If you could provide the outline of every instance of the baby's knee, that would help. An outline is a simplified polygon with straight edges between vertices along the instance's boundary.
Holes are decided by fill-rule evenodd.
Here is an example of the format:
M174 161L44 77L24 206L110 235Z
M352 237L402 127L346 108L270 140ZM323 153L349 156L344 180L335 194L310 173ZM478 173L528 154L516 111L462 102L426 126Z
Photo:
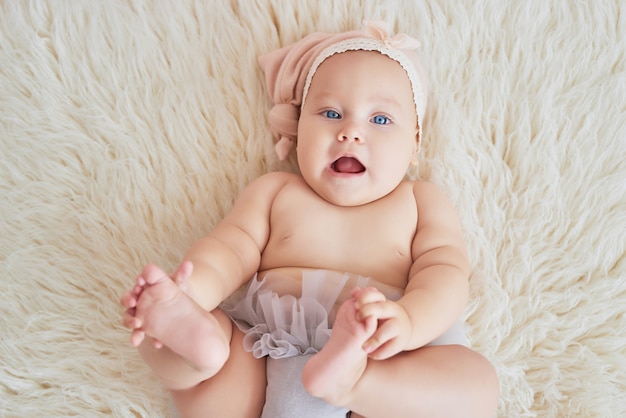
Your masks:
M499 379L497 375L495 367L485 358L481 355L477 365L479 369L477 374L480 376L481 381L479 387L482 387L481 397L485 412L485 416L494 416L496 412L499 400L500 390Z

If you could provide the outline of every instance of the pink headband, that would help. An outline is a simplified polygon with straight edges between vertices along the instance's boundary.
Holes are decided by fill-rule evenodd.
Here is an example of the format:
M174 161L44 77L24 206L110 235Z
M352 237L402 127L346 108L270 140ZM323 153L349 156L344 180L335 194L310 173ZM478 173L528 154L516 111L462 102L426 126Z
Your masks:
M304 104L314 74L323 61L334 54L356 50L377 51L397 61L403 68L410 79L418 121L418 133L421 141L421 127L427 99L427 85L425 75L415 50L419 47L419 41L405 34L399 34L392 38L388 34L385 22L377 22L365 21L363 30L352 31L335 34L319 33L312 33L296 43L261 56L259 62L265 73L268 90L274 104L269 114L269 121L272 132L278 139L275 149L278 156L282 161L288 156L296 139L300 107Z

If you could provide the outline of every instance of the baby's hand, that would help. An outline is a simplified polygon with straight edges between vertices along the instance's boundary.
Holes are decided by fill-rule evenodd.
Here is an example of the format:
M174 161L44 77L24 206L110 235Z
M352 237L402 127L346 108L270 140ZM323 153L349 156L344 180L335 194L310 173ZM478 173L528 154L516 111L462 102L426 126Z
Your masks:
M373 287L369 287L364 289L355 289L353 296L358 313L358 319L364 322L369 318L375 318L378 323L378 327L374 334L364 343L363 348L368 354L370 358L377 360L387 359L404 350L410 338L411 330L410 321L407 313L398 303L389 300L379 291Z

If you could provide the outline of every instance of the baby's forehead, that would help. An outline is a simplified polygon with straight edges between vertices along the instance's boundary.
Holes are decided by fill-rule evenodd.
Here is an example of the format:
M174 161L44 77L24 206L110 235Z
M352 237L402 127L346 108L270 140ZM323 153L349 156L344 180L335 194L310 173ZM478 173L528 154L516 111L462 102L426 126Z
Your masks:
M351 68L350 64L357 62L367 62L371 65L387 64L391 67L396 68L403 68L397 61L378 51L374 50L348 50L346 51L340 52L324 57L322 61L319 63L315 72L318 72L330 63L340 62L346 65L345 67L341 68L349 72Z
M328 56L323 59L322 64L327 61L335 59L351 59L367 57L375 57L387 59L391 61L395 61L387 56L376 50L347 50L345 51L337 52Z
M420 77L418 68L414 64L413 59L404 51L389 47L384 43L371 39L359 38L355 39L348 39L329 46L323 50L317 55L308 71L301 96L300 108L304 108L310 88L317 84L318 72L327 73L332 72L336 75L340 74L345 78L355 66L369 66L379 70L384 69L388 71L379 71L375 76L388 80L387 76L402 80L408 80L412 97L417 115L422 115L425 102L425 86ZM322 79L329 79L326 74Z
M391 85L402 83L412 98L411 80L402 66L395 60L377 51L365 50L349 50L328 56L319 64L309 83L309 90L306 96L313 92L316 98L325 98L332 97L335 92L333 84L344 82L351 84L359 81L366 86L386 85L389 89L388 94L379 93L382 99L388 97L390 101L395 94Z

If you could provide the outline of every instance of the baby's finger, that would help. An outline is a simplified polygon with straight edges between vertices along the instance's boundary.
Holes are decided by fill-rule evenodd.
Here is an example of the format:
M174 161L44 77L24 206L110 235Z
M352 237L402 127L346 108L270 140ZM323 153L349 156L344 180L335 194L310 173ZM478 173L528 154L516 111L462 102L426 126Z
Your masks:
M375 350L373 352L369 353L368 357L374 360L385 360L399 353L403 349L399 345L398 339L392 339L380 346Z
M363 345L362 347L365 352L371 355L378 350L385 344L389 341L385 336L380 333L380 327Z
M375 288L371 287L367 287L360 292L355 298L355 302L357 309L367 304L381 302L385 301L386 297L379 291Z
M385 300L381 301L378 301L365 304L358 308L358 312L357 316L362 322L365 318L372 317L381 320L392 318L395 314L395 310L393 304Z
M365 320L361 321L363 322L365 326L365 330L366 334L368 334L373 335L375 332L378 326L378 321L376 318L372 317L368 317L363 319Z
M394 342L396 341L397 334L391 322L387 322L380 326L379 326L376 332L364 343L363 348L373 359L381 359L389 357L397 353Z

